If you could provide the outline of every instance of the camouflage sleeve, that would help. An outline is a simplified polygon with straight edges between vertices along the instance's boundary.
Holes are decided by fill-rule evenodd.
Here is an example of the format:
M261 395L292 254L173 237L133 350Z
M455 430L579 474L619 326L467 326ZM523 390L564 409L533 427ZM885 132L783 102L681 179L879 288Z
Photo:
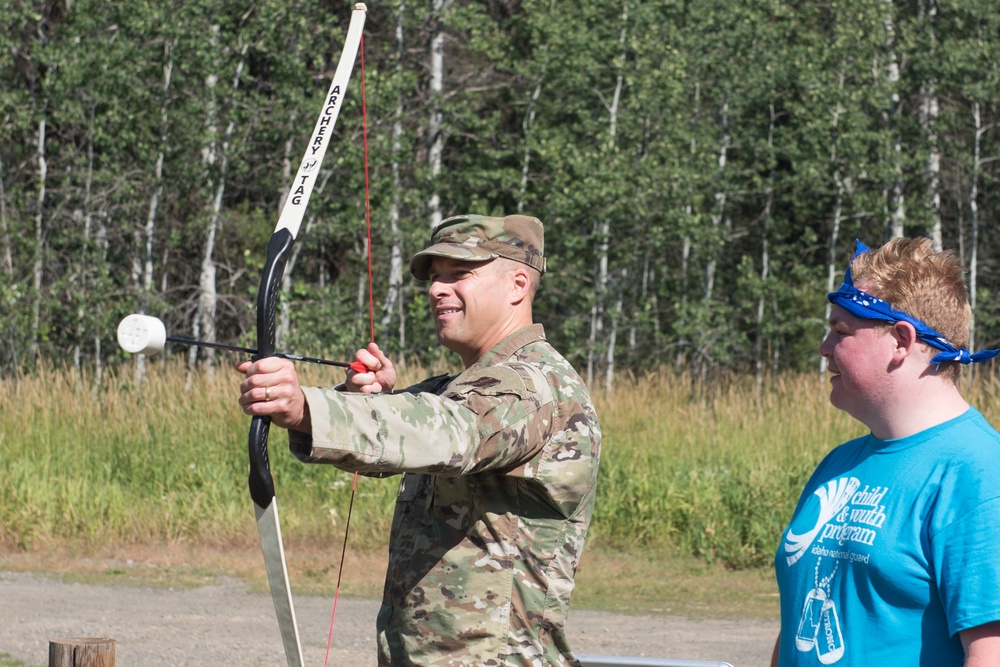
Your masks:
M290 431L290 448L302 461L334 464L340 468L365 474L380 473L421 472L443 475L460 475L492 469L512 468L531 458L542 446L544 438L535 434L551 425L554 400L546 383L537 384L536 372L529 365L516 369L501 365L462 374L442 394L405 392L383 395L354 394L313 387L303 388L311 413L312 437Z

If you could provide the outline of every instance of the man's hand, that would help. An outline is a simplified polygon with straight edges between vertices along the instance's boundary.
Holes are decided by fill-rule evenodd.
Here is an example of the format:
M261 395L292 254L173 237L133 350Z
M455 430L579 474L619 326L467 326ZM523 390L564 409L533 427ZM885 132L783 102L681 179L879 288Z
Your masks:
M271 418L273 424L285 428L310 433L311 429L308 407L301 389L293 363L288 360L275 357L268 357L255 361L244 361L236 364L236 370L246 375L246 379L241 382L239 402L245 414L253 416L266 416Z
M392 364L379 348L376 343L372 342L365 348L358 350L355 355L356 360L362 362L370 371L366 373L349 372L344 386L347 391L373 394L392 391L397 379L395 370Z

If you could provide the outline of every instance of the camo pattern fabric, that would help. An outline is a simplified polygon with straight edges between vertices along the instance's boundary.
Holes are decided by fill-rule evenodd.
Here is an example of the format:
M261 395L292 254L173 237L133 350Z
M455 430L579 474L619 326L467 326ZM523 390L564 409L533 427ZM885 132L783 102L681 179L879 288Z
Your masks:
M291 449L304 461L330 463L347 470L377 476L402 472L390 540L389 566L378 623L379 665L468 665L513 666L577 665L564 631L576 571L593 512L601 438L597 417L585 384L568 362L546 342L541 325L531 325L507 337L473 366L454 378L434 378L397 393L377 395L351 394L328 389L304 388L311 412L313 436L290 432Z
M412 257L410 263L411 272L418 280L428 280L432 256L436 256L475 262L487 261L499 256L523 263L545 274L547 265L544 255L544 238L543 225L537 218L517 214L501 218L478 215L460 215L451 217L441 222L435 229L429 246Z

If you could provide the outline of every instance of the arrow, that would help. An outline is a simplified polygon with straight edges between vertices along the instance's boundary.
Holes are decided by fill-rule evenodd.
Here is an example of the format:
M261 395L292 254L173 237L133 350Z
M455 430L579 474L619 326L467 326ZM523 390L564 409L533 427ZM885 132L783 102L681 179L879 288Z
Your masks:
M152 355L163 350L166 341L186 345L235 351L253 355L259 354L257 349L214 342L209 342L167 335L164 323L156 317L138 314L130 314L119 323L117 330L117 340L122 349L132 354ZM361 361L347 362L330 360L287 353L277 352L271 356L297 361L352 369L359 373L370 372Z

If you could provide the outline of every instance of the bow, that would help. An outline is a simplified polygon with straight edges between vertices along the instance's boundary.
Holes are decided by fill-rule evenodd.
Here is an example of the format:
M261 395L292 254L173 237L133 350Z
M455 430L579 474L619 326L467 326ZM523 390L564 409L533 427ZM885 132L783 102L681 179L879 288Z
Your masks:
M352 14L342 54L308 146L267 247L267 256L257 297L257 359L275 354L275 313L280 284L288 256L302 220L340 110L357 54L366 17L366 5L358 2ZM255 511L257 526L270 588L287 661L289 667L302 667L304 663L298 629L293 607L272 476L268 456L268 440L270 421L268 417L254 416L251 423L248 440L250 467L248 484Z

